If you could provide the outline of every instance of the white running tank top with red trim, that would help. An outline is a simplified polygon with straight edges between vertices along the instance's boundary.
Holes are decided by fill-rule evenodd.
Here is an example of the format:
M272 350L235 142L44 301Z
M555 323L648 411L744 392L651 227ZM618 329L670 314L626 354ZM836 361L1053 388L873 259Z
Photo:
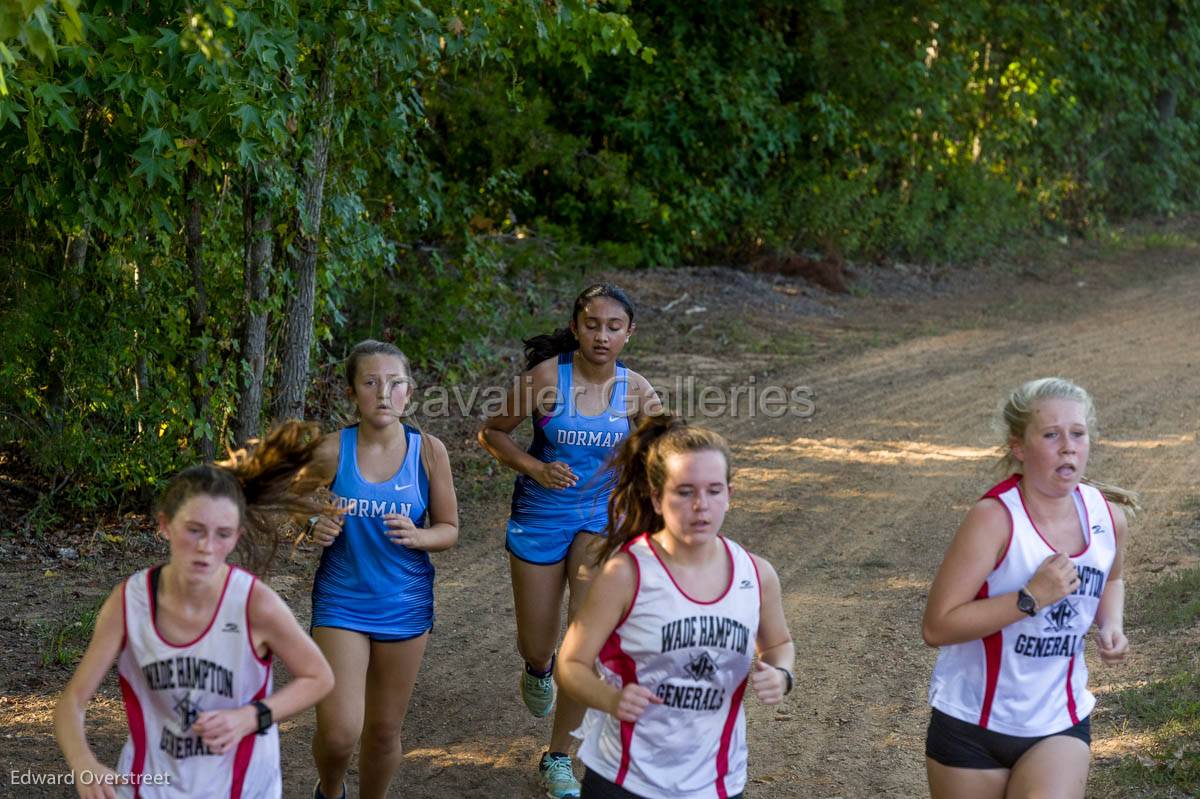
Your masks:
M223 755L212 754L190 728L198 713L240 707L271 693L271 658L259 659L253 646L247 607L257 578L238 567L230 566L219 604L206 630L192 642L178 646L162 638L153 620L153 598L147 568L129 577L124 586L125 639L118 660L118 672L130 733L119 760L117 774L132 774L141 784L120 789L122 798L159 799L188 797L192 799L274 799L282 795L277 724L262 735L251 734Z
M1050 735L1072 727L1091 713L1096 700L1087 687L1088 672L1084 657L1085 637L1092 624L1117 551L1115 526L1109 505L1098 489L1081 483L1073 495L1085 538L1084 550L1069 556L1081 577L1078 590L1058 602L983 639L940 647L929 690L930 705L953 717L1003 734L1027 737ZM1010 515L1010 540L1004 555L980 590L978 598L1010 594L1025 586L1045 559L1055 551L1042 536L1029 516L1018 486L1020 475L1014 475L984 494L1001 502Z
M743 699L757 634L761 599L758 571L749 554L735 542L719 538L732 565L729 585L719 598L708 603L694 601L683 593L643 533L623 548L633 559L639 576L633 604L600 651L597 666L602 678L619 688L629 681L644 685L665 701L660 705L650 705L635 723L622 722L601 711L589 709L578 736L584 739L578 756L592 771L636 794L651 799L725 799L744 790L747 756Z

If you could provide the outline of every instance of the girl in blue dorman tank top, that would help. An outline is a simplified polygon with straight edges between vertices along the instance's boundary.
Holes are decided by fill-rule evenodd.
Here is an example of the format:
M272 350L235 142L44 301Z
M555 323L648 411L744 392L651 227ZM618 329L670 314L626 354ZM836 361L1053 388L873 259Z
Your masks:
M318 799L345 797L344 778L359 740L359 793L363 799L383 799L402 758L400 731L433 622L433 566L429 553L451 548L458 539L457 503L446 449L440 440L400 421L413 389L408 361L399 349L388 343L369 340L356 344L346 362L347 393L357 409L359 422L327 436L318 448L313 467L334 493L339 513L310 519L311 536L323 549L312 592L312 636L332 666L337 685L318 707L313 751L319 778L313 794Z
M525 662L519 682L522 699L532 714L544 718L554 707L553 667L560 626L560 609L565 589L570 589L568 616L579 606L588 583L587 565L594 561L590 551L607 526L611 481L610 458L641 416L662 412L658 396L647 380L620 363L619 356L634 331L634 307L618 287L600 283L584 290L576 300L568 327L525 341L526 367L500 411L486 420L479 433L480 444L500 462L517 472L506 536L516 613L518 651ZM585 708L564 695L555 711L549 744L538 765L542 784L551 799L580 796L569 753L571 731L579 726ZM532 420L533 438L527 450L521 448L511 434L527 416Z

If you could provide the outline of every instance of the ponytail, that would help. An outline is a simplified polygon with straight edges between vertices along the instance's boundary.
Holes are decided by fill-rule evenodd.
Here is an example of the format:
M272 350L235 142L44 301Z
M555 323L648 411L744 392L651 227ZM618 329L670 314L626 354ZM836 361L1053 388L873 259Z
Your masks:
M608 504L608 521L603 542L596 556L595 565L602 564L627 543L645 532L657 532L664 524L663 517L654 509L653 496L661 497L667 476L666 459L673 454L713 449L723 454L726 462L726 481L729 477L730 452L724 437L707 429L690 427L683 418L675 415L660 414L643 417L638 426L625 440L611 462L615 482Z
M560 328L549 334L542 334L523 340L524 354L526 363L525 370L528 371L538 364L547 359L556 357L563 353L572 352L579 348L579 343L575 336L569 328Z
M273 428L261 442L251 441L246 448L229 452L229 459L219 464L202 464L187 468L173 478L155 508L170 520L191 497L198 495L228 498L236 505L243 531L237 543L245 567L257 573L268 567L280 545L280 530L289 518L304 517L328 510L327 505L311 496L313 490L319 486L318 478L299 478L300 471L310 463L320 440L319 426L315 423L292 420Z
M1133 515L1142 510L1138 494L1130 490L1104 482L1085 477L1080 481L1099 490L1108 501L1124 506L1129 514Z
M553 333L539 335L523 340L526 372L543 361L579 349L579 342L569 326L557 329ZM610 298L621 304L631 324L634 320L634 306L623 290L613 284L595 284L583 290L575 299L571 316L572 323L586 307L589 300L599 297Z

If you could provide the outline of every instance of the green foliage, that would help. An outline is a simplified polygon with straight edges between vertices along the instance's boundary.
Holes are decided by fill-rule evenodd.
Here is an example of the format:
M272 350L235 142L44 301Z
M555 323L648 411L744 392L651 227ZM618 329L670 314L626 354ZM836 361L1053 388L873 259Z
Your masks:
M272 246L267 396L278 360L282 310L298 279L287 267L310 241L310 210L319 209L314 337L321 352L340 353L361 334L393 337L428 375L463 380L487 355L488 336L512 337L513 311L539 276L583 267L744 261L766 252L816 250L854 258L967 259L1033 230L1093 231L1112 215L1175 212L1199 198L1200 23L1195 0L1078 0L1049 4L757 0L753 3L529 0L248 3L236 0L128 4L114 0L0 0L0 255L11 267L0 274L0 441L19 441L62 498L84 506L143 499L166 473L194 457L198 439L226 441L248 364L238 348L249 305L243 298L243 189L269 214ZM202 210L201 283L193 280L183 230L193 198ZM208 303L204 321L189 316L201 288ZM319 185L310 178L327 145L328 171Z
M103 600L86 608L75 618L54 622L43 622L36 625L39 661L43 668L55 666L73 667L81 657L91 639Z
M275 255L267 310L274 329L295 277L283 267L303 243L305 208L317 203L321 211L316 328L319 342L338 339L363 288L386 278L409 280L424 295L405 293L413 320L399 337L433 367L464 364L459 355L499 314L497 260L464 222L472 213L458 186L449 192L430 158L424 94L458 62L502 74L527 53L579 69L603 54L640 51L626 16L584 0L417 4L395 1L363 5L323 0L293 4L250 4L221 0L135 4L98 0L76 14L75 0L5 2L0 8L0 61L5 68L0 115L0 254L11 267L0 274L0 440L19 442L62 500L82 508L145 500L170 473L194 457L197 439L225 440L239 401L238 377L247 369L238 344L248 308L243 298L243 186L263 201L271 216ZM191 273L183 230L194 197L201 208L200 282ZM328 142L329 174L314 193L308 171L320 141ZM455 310L430 316L431 297ZM204 319L192 315L201 290L207 305ZM277 353L268 353L268 383Z
M1117 764L1106 769L1102 778L1110 795L1124 795L1122 788L1133 789L1136 796L1193 796L1200 787L1200 675L1185 671L1168 678L1118 692L1106 697L1107 713L1116 713L1123 719L1125 731L1138 732L1146 742L1135 755L1122 757Z
M517 92L495 74L442 84L428 106L449 152L442 162L449 180L476 187L501 170L514 173L528 200L510 208L521 221L620 263L645 264L740 260L766 249L836 251L848 256L947 259L977 256L1014 234L1044 226L1087 231L1109 214L1162 213L1196 202L1196 160L1189 155L1199 128L1193 98L1200 87L1198 64L1200 34L1190 2L1156 4L1075 2L1063 4L827 3L647 3L629 9L639 40L656 53L648 65L610 58L589 74L563 73L535 60L520 66ZM1171 93L1178 101L1170 119L1161 118L1157 102ZM506 113L500 100L507 95L519 113Z
M1166 630L1186 628L1200 620L1200 568L1191 568L1159 580L1140 589L1137 595L1134 618L1137 624L1151 629Z

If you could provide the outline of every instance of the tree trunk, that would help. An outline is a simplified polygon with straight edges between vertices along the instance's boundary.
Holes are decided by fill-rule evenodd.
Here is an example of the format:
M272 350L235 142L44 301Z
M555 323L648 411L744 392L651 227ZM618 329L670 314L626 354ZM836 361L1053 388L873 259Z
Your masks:
M312 347L317 255L318 251L324 185L326 177L333 119L333 43L331 39L325 44L318 83L317 106L320 121L312 134L311 156L297 167L299 183L302 188L302 206L294 216L294 245L287 254L288 269L292 278L292 291L287 304L281 370L273 405L273 416L278 421L303 417L310 356Z
M1169 129L1176 115L1178 94L1174 72L1169 67L1164 77L1164 85L1156 92L1155 103L1157 118L1158 134L1155 149L1154 161L1161 168L1166 168L1168 175L1172 172L1166 162L1168 157L1167 148L1170 133ZM1176 48L1176 38L1182 30L1183 26L1178 0L1169 0L1167 10L1164 34L1164 44L1162 50L1169 62L1169 58Z
M259 434L263 402L263 386L268 318L265 302L268 296L269 279L273 254L272 217L265 201L266 178L259 182L247 168L243 183L244 273L243 305L245 314L241 334L241 353L244 360L235 434L236 443L242 444Z
M215 458L215 445L209 415L210 390L205 375L208 365L208 346L205 340L207 324L207 302L201 253L202 237L202 209L198 167L192 161L185 172L184 193L188 211L185 226L185 253L192 280L192 297L189 303L189 333L194 350L191 363L191 379L194 416L194 429L198 454L205 463Z
M49 407L49 426L56 435L63 431L66 414L66 387L64 379L64 372L70 359L66 352L70 347L70 343L64 335L62 325L56 325L55 337L56 341L47 359L47 403ZM90 225L85 225L81 233L69 238L64 256L59 285L70 309L76 309L81 297L81 282L83 277L90 238Z

